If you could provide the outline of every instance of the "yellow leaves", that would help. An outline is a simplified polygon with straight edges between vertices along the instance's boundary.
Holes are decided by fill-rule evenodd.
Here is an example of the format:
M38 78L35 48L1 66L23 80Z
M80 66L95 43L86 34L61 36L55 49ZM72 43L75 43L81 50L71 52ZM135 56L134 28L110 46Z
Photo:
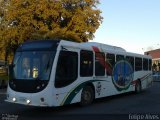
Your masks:
M3 43L11 43L17 45L24 42L25 41L31 39L48 39L48 38L52 39L54 38L65 39L78 42L85 42L94 37L94 33L99 26L102 21L102 17L100 15L100 10L99 10L94 7L98 4L98 0L43 0L9 0L7 4L7 5L0 6L0 8L1 8L5 9L4 16L2 24L0 24L0 28L5 28L0 31L0 42L3 41Z

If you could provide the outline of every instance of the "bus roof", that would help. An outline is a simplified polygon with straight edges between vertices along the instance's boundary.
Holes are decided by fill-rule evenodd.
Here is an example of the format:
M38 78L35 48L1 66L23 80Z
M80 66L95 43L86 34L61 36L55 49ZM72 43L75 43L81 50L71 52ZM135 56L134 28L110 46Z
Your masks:
M22 44L18 47L17 51L21 51L25 50L23 51L30 50L43 50L41 49L45 50L43 49L51 50L56 49L58 45L58 42L59 44L60 40L35 40L33 41L28 41Z
M93 50L93 46L94 47L98 48L101 52L103 52L118 54L122 54L122 55L124 54L130 56L128 55L132 56L148 58L151 58L151 56L128 52L124 49L120 47L110 45L94 42L90 42L80 43L74 42L63 40L59 40L55 39L57 40L38 40L30 41L26 42L19 46L19 49L18 47L17 51L37 49L53 49L55 50L59 44L59 46L61 46L72 47L82 49L89 50Z
M91 42L79 43L73 42L62 40L61 39L60 44L63 46L68 46L76 48L84 49L89 50L93 50L92 46L93 47L94 46L98 48L98 50L99 48L101 52L107 52L117 54L124 54L129 56L133 56L147 58L153 58L149 55L145 55L136 53L128 52L124 49L120 47L109 45L95 42Z

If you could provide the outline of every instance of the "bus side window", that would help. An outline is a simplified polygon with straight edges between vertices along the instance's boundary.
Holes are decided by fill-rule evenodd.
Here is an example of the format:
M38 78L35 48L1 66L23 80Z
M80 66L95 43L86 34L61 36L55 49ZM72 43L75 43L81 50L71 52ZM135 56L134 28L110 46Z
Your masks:
M135 71L141 71L142 69L142 58L140 58L136 57L135 60Z
M134 57L130 56L126 56L126 59L131 65L134 72Z
M148 69L148 59L144 58L143 59L143 70L147 71Z
M80 76L82 77L93 76L93 52L91 51L81 50L80 53Z
M121 61L119 60L124 60L124 56L122 55L116 55L116 62Z
M61 51L59 55L59 57L56 70L55 83L55 87L58 88L66 86L70 84L76 80L78 75L78 54L77 52L65 51Z
M104 53L96 52L95 55L95 76L104 76L105 74L105 54Z
M115 64L115 55L110 53L107 53L106 55L106 59L107 65L108 63L112 70ZM110 75L108 76L112 75L112 71L109 71L107 68L107 75Z

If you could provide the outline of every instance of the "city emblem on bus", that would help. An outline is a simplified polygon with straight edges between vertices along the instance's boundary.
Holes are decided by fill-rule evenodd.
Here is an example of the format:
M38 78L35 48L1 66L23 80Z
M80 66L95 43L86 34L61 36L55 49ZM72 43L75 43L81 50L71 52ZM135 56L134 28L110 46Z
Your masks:
M131 65L128 61L124 60L119 60L121 61L118 61L115 65L113 69L112 78L113 83L117 89L119 91L128 89L133 79L133 69Z

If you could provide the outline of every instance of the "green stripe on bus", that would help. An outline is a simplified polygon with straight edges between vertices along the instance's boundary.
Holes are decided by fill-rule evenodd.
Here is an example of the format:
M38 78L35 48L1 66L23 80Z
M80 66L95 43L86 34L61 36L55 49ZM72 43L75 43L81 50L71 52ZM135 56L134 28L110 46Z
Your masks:
M88 81L81 83L71 90L70 91L65 97L60 105L62 106L63 105L70 104L75 96L79 93L82 88L88 83L92 83L98 81L106 81L104 80L92 80Z

